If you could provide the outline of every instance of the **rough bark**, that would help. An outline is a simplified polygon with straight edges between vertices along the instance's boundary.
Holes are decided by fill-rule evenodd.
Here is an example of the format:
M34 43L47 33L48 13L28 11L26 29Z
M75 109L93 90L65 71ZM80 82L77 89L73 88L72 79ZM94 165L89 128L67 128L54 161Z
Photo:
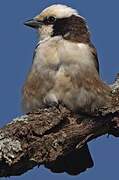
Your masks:
M0 177L3 177L22 174L28 170L33 168L34 166L43 164L47 166L48 163L53 162L59 157L63 157L70 152L75 149L79 149L87 143L93 139L106 134L110 134L116 137L119 137L119 74L116 80L112 87L112 106L110 107L101 108L98 113L95 117L84 116L79 114L76 115L65 107L61 105L58 107L52 107L45 109L40 109L36 112L30 113L12 120L12 122L8 124L4 127L0 129Z

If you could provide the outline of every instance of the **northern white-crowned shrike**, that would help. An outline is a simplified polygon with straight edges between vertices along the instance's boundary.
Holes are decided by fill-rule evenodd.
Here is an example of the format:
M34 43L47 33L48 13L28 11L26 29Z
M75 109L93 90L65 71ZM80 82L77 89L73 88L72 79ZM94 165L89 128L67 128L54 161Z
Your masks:
M99 67L97 55L96 50L92 43L90 39L90 34L85 19L74 9L65 5L56 4L49 7L44 10L38 15L29 21L25 22L25 25L29 26L36 29L39 36L39 40L34 53L32 66L23 87L23 108L25 112L31 111L44 106L50 106L50 105L62 103L69 108L76 112L80 112L88 114L93 114L93 112L110 101L110 94L111 90L110 87L100 80L99 73ZM58 172L66 171L70 174L77 174L94 165L90 155L87 145L79 151L75 151L70 153L62 163L60 160L56 162L59 167L59 171L54 164L48 165L52 170ZM59 165L61 162L61 166Z

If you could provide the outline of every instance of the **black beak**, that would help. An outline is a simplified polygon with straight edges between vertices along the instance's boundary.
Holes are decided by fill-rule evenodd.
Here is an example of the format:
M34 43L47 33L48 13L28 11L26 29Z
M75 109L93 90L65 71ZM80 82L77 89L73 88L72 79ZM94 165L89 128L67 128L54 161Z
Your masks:
M23 24L25 25L36 29L41 27L43 24L43 22L42 21L38 21L34 19L32 19L27 21Z

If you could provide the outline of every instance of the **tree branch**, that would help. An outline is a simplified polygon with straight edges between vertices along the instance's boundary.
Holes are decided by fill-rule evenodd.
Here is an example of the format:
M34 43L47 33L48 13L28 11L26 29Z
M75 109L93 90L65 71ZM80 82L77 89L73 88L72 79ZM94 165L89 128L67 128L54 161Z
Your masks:
M3 177L22 174L28 170L33 168L34 166L43 164L46 166L50 163L56 161L59 157L63 157L71 152L75 149L79 149L87 143L93 139L108 133L116 137L119 137L119 74L116 80L112 87L112 107L107 107L99 109L100 115L93 117L79 115L75 114L69 110L65 107L61 105L57 108L58 107L51 107L47 109L40 109L36 112L30 113L26 115L19 117L15 119L0 130L0 177Z

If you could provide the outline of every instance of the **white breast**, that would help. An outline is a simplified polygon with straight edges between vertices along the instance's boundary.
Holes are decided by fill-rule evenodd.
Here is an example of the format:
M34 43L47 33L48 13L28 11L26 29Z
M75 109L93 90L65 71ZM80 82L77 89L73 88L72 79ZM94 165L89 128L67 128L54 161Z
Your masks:
M75 43L64 40L62 41L64 42L61 42L59 50L60 54L60 57L62 60L63 61L70 64L71 63L78 63L82 66L94 66L94 62L93 59L92 54L88 45L89 44L79 43Z
M45 67L47 68L52 66L53 65L57 65L59 62L60 61L58 51L57 49L59 40L60 39L62 38L48 38L50 39L45 39L47 40L43 41L40 42L38 47L37 47L35 55L33 61L33 65L32 69L36 69L35 70L37 69L39 71L42 69L40 68L45 68Z
M91 81L94 76L98 76L94 63L94 61L90 48L87 44L70 42L61 38L62 37L54 37L56 38L51 38L44 41L40 43L36 50L36 54L35 54L32 68L31 72L30 72L32 76L37 75L37 77L42 77L43 81L43 83L39 84L39 88L38 86L39 95L38 93L34 94L34 98L32 99L32 104L31 106L35 107L39 106L39 108L42 103L49 103L61 101L62 102L73 109L82 107L86 105L87 105L88 108L90 104L94 99L92 95L92 90L94 87L89 88L92 89L91 90L89 95L89 89L87 91L87 86L88 86L87 82L89 82L89 86ZM87 74L89 80L85 81L87 78ZM27 102L30 104L31 102Z
M89 44L77 43L71 42L63 39L60 37L53 37L55 38L51 38L41 43L37 48L36 53L33 64L33 68L39 70L44 67L52 67L53 65L56 66L60 64L70 65L71 64L79 64L80 67L85 69L85 68L91 67L89 68L95 68L95 67L92 54L88 45Z

